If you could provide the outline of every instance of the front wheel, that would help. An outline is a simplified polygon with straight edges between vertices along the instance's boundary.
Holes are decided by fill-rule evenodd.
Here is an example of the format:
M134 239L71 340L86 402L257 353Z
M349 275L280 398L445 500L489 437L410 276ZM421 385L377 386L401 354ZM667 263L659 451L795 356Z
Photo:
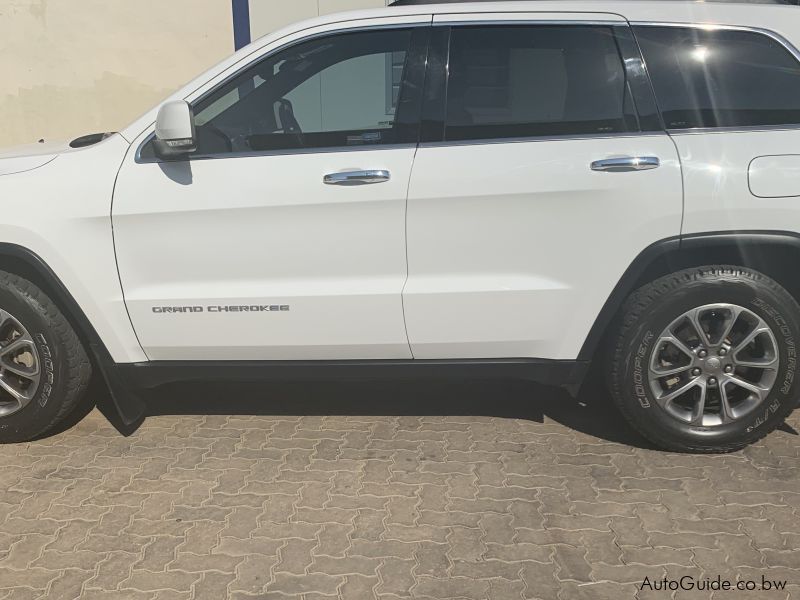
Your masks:
M68 416L76 406L88 384L91 374L91 364L77 335L59 308L44 292L31 282L14 274L0 271L0 443L29 441L47 432Z
M800 340L800 307L791 295L776 282L755 271L733 266L709 266L685 270L664 277L637 290L626 302L621 330L616 342L610 372L611 394L623 414L638 431L660 447L674 451L723 452L737 450L763 437L782 423L795 406L798 393L795 375L797 363L796 340Z

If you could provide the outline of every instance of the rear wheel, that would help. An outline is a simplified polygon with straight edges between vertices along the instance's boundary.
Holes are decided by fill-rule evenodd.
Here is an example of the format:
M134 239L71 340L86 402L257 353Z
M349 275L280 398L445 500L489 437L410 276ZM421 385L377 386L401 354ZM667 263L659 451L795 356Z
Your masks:
M0 271L0 443L28 441L52 429L74 409L88 384L91 374L90 362L78 337L55 303L41 290L31 282L16 275Z
M658 446L677 451L722 452L736 450L759 439L777 427L794 408L798 392L795 380L796 360L796 340L800 339L800 308L792 296L774 281L757 272L737 267L710 266L682 271L662 278L641 288L630 297L624 309L623 325L615 347L610 374L612 394L621 411L636 429Z

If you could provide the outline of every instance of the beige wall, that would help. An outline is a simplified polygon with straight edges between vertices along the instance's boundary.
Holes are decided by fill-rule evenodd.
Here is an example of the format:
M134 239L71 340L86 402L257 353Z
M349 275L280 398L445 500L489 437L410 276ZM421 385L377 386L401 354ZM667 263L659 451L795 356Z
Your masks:
M0 147L45 140L70 139L86 133L117 130L201 72L233 52L231 0L0 0ZM253 39L298 20L337 11L386 6L388 0L250 0L251 30Z
M0 0L0 146L32 142L38 139L68 139L84 133L119 129L196 75L234 51L230 0Z
M299 20L330 13L342 11L386 6L392 0L291 0L287 1L263 0L250 0L251 31L253 39Z

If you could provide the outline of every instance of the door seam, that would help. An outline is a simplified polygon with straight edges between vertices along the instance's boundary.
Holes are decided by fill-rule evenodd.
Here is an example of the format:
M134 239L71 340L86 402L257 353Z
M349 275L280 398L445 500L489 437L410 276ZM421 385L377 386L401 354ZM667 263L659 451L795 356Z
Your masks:
M408 325L405 307L405 295L406 289L410 276L409 262L408 243L408 209L411 183L417 155L419 148L419 143L414 151L412 159L411 168L409 172L405 202L404 235L404 240L406 263L406 276L401 293L401 308L403 312L403 320L406 337L409 350L412 360L415 358L408 330Z

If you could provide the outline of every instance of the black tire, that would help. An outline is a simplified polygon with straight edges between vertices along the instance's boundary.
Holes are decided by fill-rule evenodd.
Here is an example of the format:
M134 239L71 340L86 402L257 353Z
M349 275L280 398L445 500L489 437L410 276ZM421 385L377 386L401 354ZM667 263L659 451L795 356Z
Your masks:
M91 364L77 335L55 303L38 287L25 278L0 270L0 308L13 316L28 332L33 339L40 361L40 379L35 394L29 403L21 409L0 419L0 443L10 443L30 441L48 432L69 415L79 402L91 378Z
M615 344L609 371L609 380L612 397L624 416L637 431L660 448L681 452L720 453L738 450L762 438L779 426L797 405L798 382L795 377L796 361L796 340L800 340L800 307L793 297L775 281L756 271L734 266L703 266L670 274L642 287L632 294L624 305L621 328ZM673 321L694 308L715 303L730 303L746 308L759 317L769 326L775 338L780 361L776 378L769 394L755 410L732 422L711 427L691 424L675 417L656 402L648 380L648 362L656 339Z

